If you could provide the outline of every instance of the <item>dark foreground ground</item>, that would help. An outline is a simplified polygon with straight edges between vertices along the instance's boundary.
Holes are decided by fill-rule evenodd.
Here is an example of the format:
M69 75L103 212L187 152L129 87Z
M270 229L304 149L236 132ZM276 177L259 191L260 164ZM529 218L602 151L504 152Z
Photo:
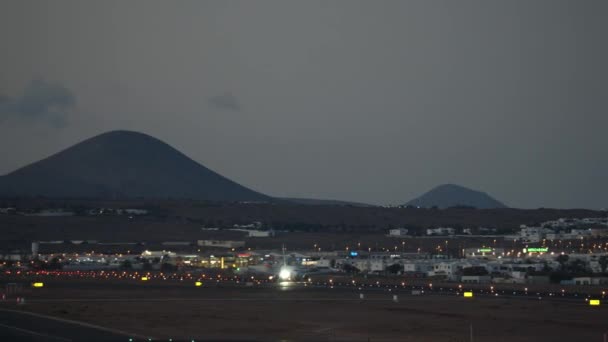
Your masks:
M475 341L602 341L603 334L608 331L607 312L605 307L590 307L583 299L577 300L494 297L477 297L469 299L454 295L426 295L415 296L398 290L345 288L318 288L300 285L262 287L222 286L212 283L197 288L189 282L163 282L63 280L48 282L44 288L24 291L25 305L16 305L14 300L10 299L0 305L0 309L26 311L94 324L116 330L111 332L39 319L26 318L10 312L2 311L0 317L5 326L16 326L75 341L86 340L92 341L137 339L178 340L303 341L431 341L446 342L469 341L471 324ZM0 332L18 333L19 331L3 328ZM394 293L398 295L398 302L392 301ZM364 293L364 300L360 300L359 293Z
M79 322L73 322L35 315L26 312L7 309L0 309L0 334L2 341L23 342L56 341L60 342L71 341L80 341L85 340L91 342L114 341L128 341L130 336L121 332L94 326L84 325Z

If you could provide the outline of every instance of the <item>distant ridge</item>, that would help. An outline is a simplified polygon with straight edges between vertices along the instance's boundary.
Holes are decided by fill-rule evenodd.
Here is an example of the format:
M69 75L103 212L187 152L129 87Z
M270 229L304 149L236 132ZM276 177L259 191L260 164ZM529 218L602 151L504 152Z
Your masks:
M364 203L336 200L318 199L298 198L280 198L281 200L297 204L308 205L317 205L324 206L322 205L339 206L343 206L364 207L374 207L375 205L368 204Z
M270 201L270 197L247 188L228 179L196 162L167 144L146 134L129 131L111 131L86 140L56 154L0 177L0 196L7 197L89 198L130 198L189 199L219 201Z
M421 196L406 203L406 205L429 208L435 206L439 208L445 208L457 206L468 206L483 209L505 208L507 206L483 192L477 191L461 186L453 184L444 184L436 187Z

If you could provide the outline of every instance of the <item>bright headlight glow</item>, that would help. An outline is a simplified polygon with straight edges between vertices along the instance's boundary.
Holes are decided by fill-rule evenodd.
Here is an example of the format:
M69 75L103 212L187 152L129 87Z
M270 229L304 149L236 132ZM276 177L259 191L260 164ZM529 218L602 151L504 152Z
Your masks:
M286 269L281 269L279 273L279 278L283 280L286 280L290 278L290 271Z

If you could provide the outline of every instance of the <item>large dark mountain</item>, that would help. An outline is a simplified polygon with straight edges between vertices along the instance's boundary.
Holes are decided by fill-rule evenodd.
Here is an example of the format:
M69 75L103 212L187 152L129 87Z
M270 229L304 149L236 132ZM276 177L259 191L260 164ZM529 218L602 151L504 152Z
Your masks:
M40 161L34 163L0 177L0 196L8 197L41 196L52 198L171 198L222 201L267 201L271 198L240 185L199 164L162 141L145 134L127 131L113 131L96 136Z
M450 184L445 184L436 187L421 196L410 201L406 205L430 208L431 207L436 206L440 208L445 208L457 206L469 206L482 209L504 208L507 206L483 192L472 190L458 185Z

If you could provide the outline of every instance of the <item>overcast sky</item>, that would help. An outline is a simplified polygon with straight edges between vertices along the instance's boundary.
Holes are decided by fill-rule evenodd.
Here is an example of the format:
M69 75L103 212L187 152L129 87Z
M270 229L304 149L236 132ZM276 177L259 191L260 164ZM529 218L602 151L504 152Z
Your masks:
M202 164L242 184L270 195L350 200L378 204L403 203L441 183L455 183L486 192L513 207L608 207L608 1L488 1L370 1L258 0L228 1L41 1L0 1L0 174L4 174L104 131L126 129L148 133L170 144Z

